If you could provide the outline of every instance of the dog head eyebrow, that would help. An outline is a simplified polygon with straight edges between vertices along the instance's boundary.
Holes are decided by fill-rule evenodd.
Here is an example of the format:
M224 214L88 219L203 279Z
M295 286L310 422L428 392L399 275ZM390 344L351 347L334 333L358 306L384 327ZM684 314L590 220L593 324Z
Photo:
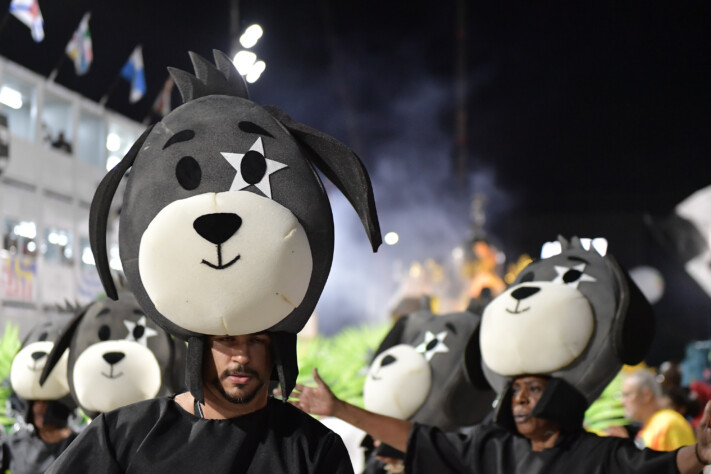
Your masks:
M195 137L195 133L193 130L183 130L176 133L170 138L169 138L162 148L165 149L172 145L176 143L188 141Z
M445 322L445 328L449 329L452 333L456 335L457 333L456 327L451 323L447 322L446 324Z
M582 258L575 256L569 256L568 259L574 262L579 262L588 265L589 263L588 261Z
M104 308L98 312L96 316L97 318L103 316L107 315L110 313L110 309L108 308Z
M244 132L249 133L257 134L274 138L273 135L258 125L252 122L246 121L240 121L238 125L239 129Z

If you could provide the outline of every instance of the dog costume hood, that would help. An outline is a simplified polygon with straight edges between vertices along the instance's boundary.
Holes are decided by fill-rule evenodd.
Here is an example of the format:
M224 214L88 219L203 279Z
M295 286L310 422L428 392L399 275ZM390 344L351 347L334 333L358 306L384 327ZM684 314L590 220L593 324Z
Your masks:
M20 350L13 359L10 372L10 381L13 390L24 410L23 417L26 423L32 423L32 403L36 400L48 401L48 406L45 415L45 424L61 427L66 427L70 414L76 409L76 404L70 395L70 391L67 376L68 351L64 350L60 353L57 360L47 372L46 380L41 383L41 375L49 363L49 357L54 347L54 341L61 333L64 325L52 320L37 324L30 331L22 342Z
M61 354L68 351L69 355L64 364L69 391L76 402L89 417L94 418L100 413L143 400L180 391L184 388L184 372L182 368L187 350L183 341L177 340L145 316L134 296L122 288L118 302L104 297L78 310L73 318L57 336L39 382L47 385L46 378L61 359Z
M207 335L235 335L269 331L275 344L275 371L286 397L294 386L297 374L295 336L311 315L326 282L333 256L333 220L328 198L314 166L342 191L360 216L374 250L382 243L370 179L358 157L341 142L295 121L275 107L262 107L249 100L245 82L225 54L214 50L215 67L199 55L189 53L197 76L169 68L185 103L144 132L122 161L102 180L93 199L90 215L90 239L98 270L108 296L117 298L109 272L105 239L109 207L114 194L125 172L131 169L123 199L119 231L120 256L129 284L147 315L171 333L188 340L187 386L198 401L203 401L201 373L204 339Z
M434 313L427 307L398 319L381 343L376 352L365 382L364 399L366 409L391 416L433 426L449 431L478 423L490 412L494 394L486 381L481 376L477 381L482 382L475 386L469 379L466 368L480 362L479 340L471 335L478 333L481 316L470 310L440 315Z
M650 346L654 335L654 317L651 306L628 275L610 255L601 255L591 246L586 250L577 237L567 240L559 236L562 250L560 254L531 263L519 275L511 286L488 305L483 313L480 335L483 373L499 395L496 418L498 422L515 431L510 411L510 385L514 378L524 375L535 375L551 377L544 393L535 408L535 416L551 419L568 429L580 429L585 409L594 401L625 364L633 365L642 361Z

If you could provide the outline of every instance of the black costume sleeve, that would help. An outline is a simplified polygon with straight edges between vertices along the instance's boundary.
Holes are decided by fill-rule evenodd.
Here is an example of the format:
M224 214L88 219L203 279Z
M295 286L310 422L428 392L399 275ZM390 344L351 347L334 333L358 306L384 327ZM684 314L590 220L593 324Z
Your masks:
M328 438L324 441L320 455L315 466L315 472L319 473L350 474L354 473L347 450L340 436L334 433L329 433Z
M7 436L3 433L0 440L0 472L4 472L9 470L10 459L10 455L9 448L7 444Z
M450 433L446 434L436 428L415 423L410 432L405 457L405 473L427 473L436 472L440 474L453 474L474 472L468 467L474 464L470 462L473 449L477 447L476 436L476 428L466 433Z
M49 468L47 474L62 473L88 473L119 474L123 472L116 460L114 450L107 433L103 414L95 418L56 460Z
M590 433L581 432L561 438L554 447L540 452L532 452L529 441L522 437L514 435L495 425L479 425L465 433L444 433L436 428L416 424L410 432L405 461L405 471L413 474L422 473L519 474L551 474L566 473L587 474L678 474L676 462L676 452L659 452L647 449L639 450L630 439L611 437L599 437Z

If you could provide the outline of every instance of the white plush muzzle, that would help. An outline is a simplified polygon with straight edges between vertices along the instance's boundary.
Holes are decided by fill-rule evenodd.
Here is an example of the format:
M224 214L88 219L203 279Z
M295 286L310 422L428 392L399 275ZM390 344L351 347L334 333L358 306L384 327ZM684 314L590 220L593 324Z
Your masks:
M584 350L594 331L594 316L589 301L576 288L562 284L543 281L536 281L511 287L492 301L486 308L483 314L480 333L480 343L483 360L490 369L503 376L514 376L524 374L544 374L563 368L575 360ZM510 295L519 287L539 287L539 291L524 299L517 300Z
M281 321L301 303L309 286L313 265L311 252L305 231L291 211L272 200L249 191L204 194L173 202L161 210L149 225L142 237L139 252L139 272L147 293L160 313L178 326L194 332L213 335L254 333L267 329ZM226 263L240 257L226 268L216 269L202 262L218 263L218 246L202 237L193 227L195 220L201 216L216 213L235 213L243 220L237 232L220 246L221 262Z
M427 398L431 387L431 369L424 356L411 346L404 344L400 344L392 347L379 354L371 365L364 386L363 394L365 408L373 412L401 419L408 419L420 408ZM392 361L384 366L383 361Z
M94 411L106 412L132 403L156 397L161 384L161 376L159 364L152 351L138 342L121 340L100 342L90 346L80 354L75 363L73 371L73 381L75 394L80 405ZM105 354L120 353L124 355L119 361L112 365L104 358Z
M69 392L67 377L67 369L68 351L64 352L43 385L39 385L40 376L47 361L47 356L51 351L54 345L52 341L40 341L29 344L20 351L13 360L11 368L10 379L13 390L21 397L28 400L56 400L66 396Z

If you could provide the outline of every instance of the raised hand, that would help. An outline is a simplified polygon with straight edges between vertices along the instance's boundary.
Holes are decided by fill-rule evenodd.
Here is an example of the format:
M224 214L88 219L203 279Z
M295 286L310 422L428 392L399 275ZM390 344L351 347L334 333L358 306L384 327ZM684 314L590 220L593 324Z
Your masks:
M703 415L697 429L697 438L696 453L698 460L705 464L711 464L711 427L709 424L711 421L711 402L708 402L705 407Z
M337 416L336 413L342 402L333 393L328 386L320 377L316 368L313 368L313 376L317 386L315 387L307 387L297 383L288 402L308 413L325 416Z

